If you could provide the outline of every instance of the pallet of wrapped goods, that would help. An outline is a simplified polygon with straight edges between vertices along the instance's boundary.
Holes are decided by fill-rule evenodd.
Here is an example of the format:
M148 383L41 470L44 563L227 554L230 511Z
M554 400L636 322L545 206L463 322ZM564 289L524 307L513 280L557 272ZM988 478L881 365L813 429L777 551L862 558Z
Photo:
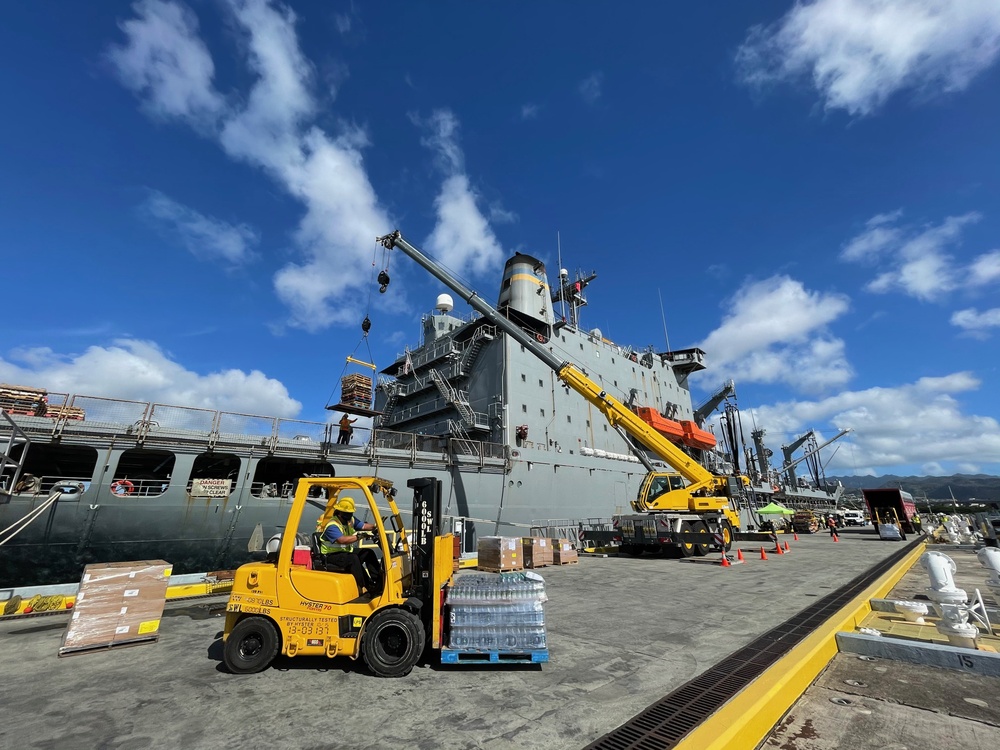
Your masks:
M516 571L522 570L524 566L520 538L496 537L480 537L477 542L478 570L497 572Z
M171 564L161 560L90 564L85 567L72 615L67 625L59 651L59 656L63 656L155 642L158 638L167 587L172 568Z
M548 654L543 604L547 599L542 576L530 572L474 573L458 575L447 589L445 600L445 646L441 652L441 662L447 664L527 664L548 662Z
M552 539L553 565L563 565L579 562L578 552L567 539Z
M526 537L521 539L524 567L527 568L540 568L553 564L553 550L550 540L538 537Z

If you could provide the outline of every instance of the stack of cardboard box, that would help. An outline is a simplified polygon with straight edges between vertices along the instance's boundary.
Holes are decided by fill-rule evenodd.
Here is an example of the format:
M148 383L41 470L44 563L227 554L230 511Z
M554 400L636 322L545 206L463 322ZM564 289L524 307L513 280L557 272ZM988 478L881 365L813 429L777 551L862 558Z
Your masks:
M477 544L478 566L480 570L499 572L523 570L524 565L521 550L521 542L520 538L495 537L480 537Z
M553 549L551 541L545 538L531 537L522 538L522 550L525 568L538 568L548 566L553 564Z
M567 539L552 539L553 563L557 565L572 563L577 563L579 560L578 552Z

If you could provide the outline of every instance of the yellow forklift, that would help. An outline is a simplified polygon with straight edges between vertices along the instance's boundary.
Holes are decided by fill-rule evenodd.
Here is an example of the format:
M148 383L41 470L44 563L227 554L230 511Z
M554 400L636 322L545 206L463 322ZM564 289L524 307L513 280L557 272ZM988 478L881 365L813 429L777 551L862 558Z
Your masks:
M445 591L453 577L453 535L440 533L441 481L431 478L410 479L406 486L414 491L412 526L409 538L396 502L391 482L377 477L301 478L282 535L269 543L267 559L244 564L237 570L228 605L224 633L224 663L231 672L245 674L264 670L277 655L362 658L374 676L397 677L408 674L427 648L442 648L442 613ZM367 505L374 528L372 541L381 559L382 592L361 594L351 573L327 571L319 551L319 531L299 529L307 503L324 508L316 528L321 531L339 499L350 497L360 512ZM386 505L380 508L375 495L381 495Z

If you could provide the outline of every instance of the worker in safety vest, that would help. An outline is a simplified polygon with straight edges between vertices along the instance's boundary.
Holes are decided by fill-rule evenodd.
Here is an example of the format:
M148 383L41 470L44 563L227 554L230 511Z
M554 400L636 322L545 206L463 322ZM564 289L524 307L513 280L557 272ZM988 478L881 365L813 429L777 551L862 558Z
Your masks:
M381 594L383 577L380 563L377 556L373 550L365 548L353 549L358 539L372 536L366 533L376 528L375 524L362 522L354 517L355 503L351 498L340 498L335 505L332 519L324 526L320 541L320 552L324 557L327 569L349 572L354 576L360 594L364 588L373 596Z

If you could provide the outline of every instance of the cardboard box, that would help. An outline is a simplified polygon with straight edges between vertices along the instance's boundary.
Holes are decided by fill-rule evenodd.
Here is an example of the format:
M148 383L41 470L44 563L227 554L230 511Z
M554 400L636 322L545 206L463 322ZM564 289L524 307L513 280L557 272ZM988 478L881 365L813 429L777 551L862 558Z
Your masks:
M59 652L60 656L123 645L157 641L172 564L161 560L92 564L85 567L71 618L63 637Z
M521 542L520 538L496 537L480 537L477 542L478 568L482 570L488 570L496 572L523 570L523 555L521 551Z
M578 562L579 560L578 552L570 542L566 539L552 539L551 541L553 548L553 564L557 565Z
M544 538L534 537L522 538L522 549L524 568L538 568L547 566L553 564L553 549L550 540Z

